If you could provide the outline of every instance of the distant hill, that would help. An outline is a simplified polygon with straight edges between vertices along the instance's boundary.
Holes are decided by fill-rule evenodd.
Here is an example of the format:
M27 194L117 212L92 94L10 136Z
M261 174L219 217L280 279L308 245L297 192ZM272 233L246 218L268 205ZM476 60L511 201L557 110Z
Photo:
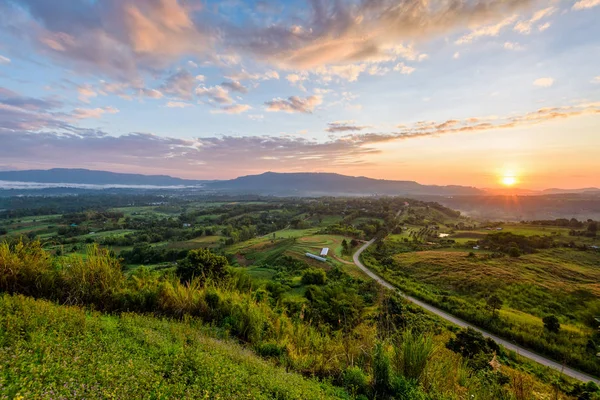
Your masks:
M162 186L195 185L201 184L207 181L189 180L163 175L149 175L120 173L83 169L71 169L55 168L57 169L43 170L5 171L0 171L0 181L11 181L26 182L49 183L79 184L98 185L143 185Z
M510 195L530 195L576 193L589 194L600 193L600 188L587 188L575 190L549 189L542 191L534 191L515 188L505 189L480 189L475 187L450 185L446 186L426 185L411 181L388 180L349 176L332 173L281 173L267 172L262 174L244 176L229 180L191 180L162 175L147 175L80 169L55 168L46 170L0 171L0 181L48 184L46 188L42 189L33 185L22 190L38 189L45 190L56 189L63 186L57 184L75 185L172 186L202 186L193 190L207 190L213 192L224 192L232 194L251 194L285 196L348 196L383 195L428 196L493 195L503 194Z
M600 188L590 187L591 188L571 189L566 189L552 188L543 190L542 194L558 194L573 193L592 194L596 194L600 193Z
M376 179L364 177L354 177L331 173L278 173L269 172L258 175L243 176L235 179L208 183L206 187L213 190L240 193L253 193L279 195L317 196L322 195L452 195L474 195L483 194L484 192L474 187L456 186L445 186L423 185L413 181L399 181Z

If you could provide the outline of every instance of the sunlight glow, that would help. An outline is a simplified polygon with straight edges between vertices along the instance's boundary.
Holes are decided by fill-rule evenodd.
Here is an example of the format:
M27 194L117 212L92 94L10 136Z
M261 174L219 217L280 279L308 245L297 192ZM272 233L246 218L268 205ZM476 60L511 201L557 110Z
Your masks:
M503 185L508 186L512 186L517 183L517 180L515 176L506 175L504 176L503 176L501 181Z

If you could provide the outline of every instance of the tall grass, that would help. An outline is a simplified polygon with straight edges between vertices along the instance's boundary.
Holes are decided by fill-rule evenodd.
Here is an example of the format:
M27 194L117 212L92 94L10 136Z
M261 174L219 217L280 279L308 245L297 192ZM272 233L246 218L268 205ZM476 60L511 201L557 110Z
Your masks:
M401 337L400 343L395 345L395 351L396 355L395 359L397 364L396 367L402 374L408 378L420 381L423 374L428 363L436 350L432 334L416 334L411 330L406 330Z

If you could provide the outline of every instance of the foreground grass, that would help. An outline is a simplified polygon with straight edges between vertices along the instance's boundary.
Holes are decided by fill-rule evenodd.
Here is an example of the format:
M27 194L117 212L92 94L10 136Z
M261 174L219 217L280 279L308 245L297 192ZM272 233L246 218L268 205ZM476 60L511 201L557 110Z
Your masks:
M347 398L346 394L340 389L293 374L260 359L251 352L228 340L214 339L214 332L194 321L180 322L133 314L110 316L73 307L58 306L50 302L19 296L1 295L0 300L0 368L0 398L87 398L139 398L162 399L172 398L251 399L314 399Z

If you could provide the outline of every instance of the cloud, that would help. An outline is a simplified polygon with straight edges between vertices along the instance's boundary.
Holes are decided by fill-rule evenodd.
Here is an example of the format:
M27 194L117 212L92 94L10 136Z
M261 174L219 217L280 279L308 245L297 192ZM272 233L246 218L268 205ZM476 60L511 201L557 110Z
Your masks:
M98 95L93 89L90 85L82 85L77 88L79 95L78 99L81 101L85 103L89 103L90 102L90 98L95 97Z
M529 4L530 0L450 0L442 2L431 2L419 0L367 0L351 2L312 0L310 12L297 13L294 23L278 22L241 29L230 37L240 50L282 68L310 70L324 66L391 61L401 57L408 59L425 59L403 50L397 51L393 47L401 43L421 42L432 37L445 35L465 26L481 26L487 23L495 24Z
M138 94L141 96L150 98L155 99L160 99L164 96L162 92L158 90L155 89L141 88L138 90Z
M161 87L161 91L176 98L184 100L192 100L194 89L198 83L196 77L184 69L183 69L169 76Z
M195 92L197 96L202 97L207 97L210 101L215 102L221 104L232 104L234 101L230 96L228 91L221 86L217 85L218 86L210 87L200 86L196 88Z
M595 77L591 80L591 83L600 84L600 76L597 76Z
M357 80L359 75L367 69L367 65L363 63L364 64L354 64L344 65L325 67L320 67L316 68L313 72L318 75L320 75L323 81L327 82L331 81L336 78L350 82L353 82Z
M543 77L545 78L540 78L536 79L533 83L535 86L542 87L551 87L554 83L554 79L549 77Z
M56 110L62 108L63 104L52 99L40 99L23 96L5 88L0 87L0 131L4 130L15 131L19 130L36 131L47 128L67 128L64 119L64 115ZM3 146L7 144L2 143Z
M259 5L246 4L238 9L239 18L234 18L219 9L197 1L159 0L108 0L98 1L76 0L56 4L41 0L14 0L2 7L5 29L20 38L28 38L43 53L78 71L130 81L145 73L154 74L185 59L189 67L200 64L226 66L239 65L242 57L249 56L257 61L288 70L313 70L320 67L337 67L339 71L331 71L330 75L351 81L368 67L361 70L363 63L397 62L399 58L410 61L424 61L428 56L415 49L413 43L421 43L430 38L444 36L467 26L493 26L529 5L534 0L449 0L441 2L429 2L421 0L364 0L353 2L314 0L298 5L289 3L289 14L281 11L258 12ZM228 78L235 81L255 79L279 79L279 74L272 69L259 74L242 71L229 74Z
M399 131L388 133L367 133L353 134L339 138L342 140L348 140L364 146L372 145L376 143L424 137L435 137L446 134L452 134L469 132L473 133L531 126L545 123L555 120L573 118L588 115L600 115L600 102L594 103L582 103L574 105L542 108L535 111L518 115L513 115L501 118L496 116L482 117L472 117L460 120L456 119L447 120L442 122L430 121L421 121L414 124L404 124L398 125Z
M505 42L503 46L505 49L515 51L522 51L526 49L520 44L516 42Z
M256 80L278 80L280 77L278 71L269 70L263 73L251 73L245 70L246 69L242 69L228 74L224 77L233 81Z
M307 91L302 82L306 81L308 78L308 74L304 73L300 73L298 74L294 73L286 75L286 79L291 85L296 87L305 92Z
M287 99L275 99L271 101L265 102L268 111L276 112L281 111L291 113L312 113L316 107L322 103L322 97L318 95L314 95L303 98L296 96L292 96Z
M191 107L192 105L192 104L184 102L173 101L169 101L168 103L167 101L166 107L171 108L182 108Z
M244 93L244 94L248 92L248 89L244 86L238 81L227 81L229 82L225 82L221 83L221 86L227 88L232 91L235 91L240 93Z
M461 37L455 41L455 44L465 44L470 43L475 40L481 37L490 36L498 36L501 30L506 27L514 23L517 18L516 14L505 18L497 23L491 25L481 26L474 29L469 33Z
M46 112L60 108L64 105L59 101L51 98L41 99L24 96L5 88L0 87L0 104L7 106L15 107L29 111Z
M88 72L110 75L121 78L131 78L137 75L140 70L163 67L185 54L195 54L203 51L211 41L210 36L194 23L193 15L199 10L176 0L119 0L85 1L77 0L50 4L41 0L16 0L13 7L6 7L3 11L8 17L14 34L24 37L28 37L40 50L71 67L75 66L83 68Z
M356 131L360 131L369 127L356 125L354 121L336 121L334 122L328 123L328 127L325 131L332 133L341 132Z
M112 136L102 132L57 133L51 132L36 133L24 132L10 132L0 130L0 142L8 144L0 147L0 158L4 162L21 168L33 165L41 167L88 167L93 166L99 169L122 170L151 173L172 171L178 175L201 172L207 178L238 176L243 173L258 173L267 170L309 170L365 164L361 157L370 154L377 154L378 150L363 147L350 142L339 140L327 142L319 142L300 136L235 136L205 137L186 140L159 136L148 133L134 133L118 136Z
M82 108L76 108L73 112L72 117L76 119L82 119L95 118L93 119L101 118L105 113L111 114L115 114L119 112L119 110L113 107L109 106L107 107L90 109Z
M247 111L252 108L248 105L242 104L235 104L237 105L224 106L220 108L209 111L214 114L224 113L229 114L238 114L243 113Z
M573 10L582 10L592 8L600 5L600 0L580 0L575 3L572 7Z
M4 56L0 55L0 65L6 65L11 63L11 59Z
M401 74L408 75L412 74L416 69L413 67L408 66L401 62L402 63L398 63L394 68L394 71L397 71L401 73Z
M532 126L556 120L591 115L600 116L600 102L594 102L543 108L519 115L459 118L440 121L426 121L400 125L391 132L368 131L352 121L338 121L328 124L329 128L348 127L363 128L353 130L336 130L342 133L321 141L291 135L259 136L236 135L182 139L137 132L116 136L98 130L78 128L65 122L74 116L56 111L60 104L25 97L6 90L0 90L0 158L4 164L19 168L44 167L93 167L97 169L120 170L154 173L171 171L178 175L201 171L206 178L223 177L279 169L288 171L343 168L349 166L359 166L368 163L368 156L380 153L382 147L378 143L450 134L475 133ZM102 111L78 109L74 113L91 117L118 110L104 107Z
M534 13L532 17L528 20L519 21L514 27L514 31L518 32L522 34L527 34L531 33L532 27L535 23L553 14L558 10L554 7L548 7L537 11ZM538 28L541 32L542 31L548 28L546 27L542 29Z
M453 55L453 59L459 59L460 57L460 52L455 52Z
M546 22L546 23L538 25L538 29L541 33L542 32L548 29L551 25L551 23L550 22Z
M378 66L379 65L372 65L367 71L367 73L370 75L377 75L381 76L385 75L390 72L390 68Z

